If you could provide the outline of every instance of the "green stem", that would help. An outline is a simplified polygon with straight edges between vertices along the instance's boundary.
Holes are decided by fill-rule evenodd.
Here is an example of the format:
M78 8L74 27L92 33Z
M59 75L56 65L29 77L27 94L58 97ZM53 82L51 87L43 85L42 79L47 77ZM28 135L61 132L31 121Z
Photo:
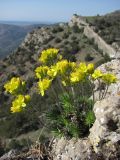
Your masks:
M71 90L73 97L74 102L75 100L75 92L73 86L71 86Z
M99 88L99 101L101 98L101 91L102 93L101 88L101 84L99 79L98 78Z
M65 86L64 89L61 83L59 78L57 78L57 81L59 85L62 92L62 93L66 92Z
M109 86L110 85L107 85L105 90L102 96L101 100L104 99L107 93Z
M59 104L59 99L57 94L55 90L55 87L54 89L52 85L51 87L53 92L56 99L56 103L59 108L59 110L62 114L62 112L61 108Z

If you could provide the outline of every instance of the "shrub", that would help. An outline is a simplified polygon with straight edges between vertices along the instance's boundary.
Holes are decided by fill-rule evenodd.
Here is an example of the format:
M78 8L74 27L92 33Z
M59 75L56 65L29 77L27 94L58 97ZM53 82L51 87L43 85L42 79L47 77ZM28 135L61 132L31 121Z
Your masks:
M60 32L64 31L63 27L58 26L57 29L58 32Z
M76 44L72 46L72 52L77 53L78 52L80 48L79 45Z
M19 141L15 139L12 139L9 144L8 147L9 151L11 149L17 149L19 150L23 147L21 146Z
M88 43L91 45L95 44L94 43L94 38L90 39L88 39Z
M65 40L64 42L64 46L65 45L69 44L69 41Z
M99 45L95 44L94 45L95 50L99 51L98 50L98 46Z
M81 31L81 30L76 23L72 28L74 33L80 33Z
M55 26L52 30L52 33L55 33L64 31L64 29L63 28L59 26Z
M5 152L5 147L2 141L2 139L0 139L0 158Z
M88 62L93 60L95 58L89 54L88 53L85 57L85 61L89 61Z
M73 39L73 41L77 39L77 37L76 36L72 36L71 39L72 41Z
M62 40L60 38L56 38L55 41L55 43L60 43Z
M65 32L64 34L63 32L63 39L67 39L69 36L69 32Z
M106 52L105 55L103 55L105 62L107 62L111 61L111 58L110 57Z

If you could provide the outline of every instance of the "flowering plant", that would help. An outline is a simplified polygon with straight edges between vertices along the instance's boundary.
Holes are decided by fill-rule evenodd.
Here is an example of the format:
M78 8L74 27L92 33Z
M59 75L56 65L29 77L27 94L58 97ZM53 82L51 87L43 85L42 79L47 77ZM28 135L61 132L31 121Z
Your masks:
M38 93L43 97L50 88L55 95L56 103L49 110L47 114L48 119L52 122L52 126L50 126L54 128L54 131L61 135L73 136L77 137L81 135L86 133L89 127L94 123L95 117L92 109L95 102L94 93L95 92L94 87L94 81L98 81L100 86L103 82L106 86L103 93L100 89L99 100L105 97L108 87L111 83L115 83L117 80L116 76L110 73L102 73L101 71L94 68L94 64L87 64L83 62L76 64L75 62L71 62L65 59L62 59L62 57L59 53L59 49L51 48L46 50L42 51L41 55L39 59L42 65L36 68L35 71L36 78L38 79ZM11 110L13 113L17 112L21 112L27 105L30 100L30 96L24 94L25 82L20 80L21 79L17 77L13 77L11 80L4 85L5 90L10 93L15 95L16 97L12 104ZM56 81L59 88L59 92L54 88L54 84ZM91 100L90 98L92 94L93 98ZM60 92L63 95L59 95ZM82 130L82 132L79 131Z

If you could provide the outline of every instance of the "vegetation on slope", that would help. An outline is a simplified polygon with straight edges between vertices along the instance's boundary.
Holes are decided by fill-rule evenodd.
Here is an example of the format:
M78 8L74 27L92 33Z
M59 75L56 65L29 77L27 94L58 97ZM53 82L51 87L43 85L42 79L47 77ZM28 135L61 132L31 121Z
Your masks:
M98 16L100 15L93 17L87 17L86 19L89 24L94 27L95 32L97 32L107 43L111 45L111 44L115 42L119 47L120 45L120 12L118 9L118 11L108 14L104 16Z

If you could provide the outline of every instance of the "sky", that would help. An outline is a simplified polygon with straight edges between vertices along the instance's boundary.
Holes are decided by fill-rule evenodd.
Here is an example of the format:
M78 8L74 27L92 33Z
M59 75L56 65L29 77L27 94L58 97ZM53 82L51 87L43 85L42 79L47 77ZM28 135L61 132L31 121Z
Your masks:
M46 22L58 22L69 21L72 15L75 13L79 15L90 16L99 14L101 15L120 9L120 0L0 0L0 20L7 21L27 21Z

